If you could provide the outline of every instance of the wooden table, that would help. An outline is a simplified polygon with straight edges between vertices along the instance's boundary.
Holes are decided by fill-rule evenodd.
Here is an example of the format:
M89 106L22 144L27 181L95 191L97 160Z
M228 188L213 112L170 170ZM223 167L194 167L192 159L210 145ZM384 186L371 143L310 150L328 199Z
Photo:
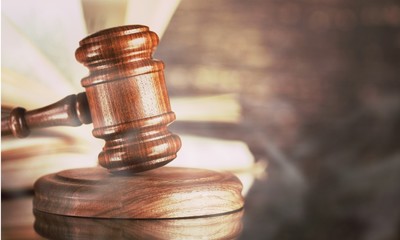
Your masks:
M32 211L32 196L22 196L24 197L12 198L2 200L2 239L87 239L98 239L102 238L107 239L197 239L201 238L214 239L236 239L240 234L242 230L242 222L243 210L228 214L209 217L180 219L156 220L138 220L108 219L88 218L68 217Z

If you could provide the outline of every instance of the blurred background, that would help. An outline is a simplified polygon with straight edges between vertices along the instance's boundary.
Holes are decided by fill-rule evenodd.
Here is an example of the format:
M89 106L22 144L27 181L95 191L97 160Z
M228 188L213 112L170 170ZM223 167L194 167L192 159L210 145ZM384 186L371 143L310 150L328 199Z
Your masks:
M10 106L40 107L66 95L81 91L79 81L85 74L83 67L74 64L73 54L81 38L102 28L131 23L150 25L162 38L154 57L165 61L167 85L177 119L169 128L182 136L184 147L174 165L202 167L234 171L245 185L246 204L241 239L400 239L400 2L392 0L373 1L317 0L251 0L247 1L229 0L204 1L196 0L135 2L131 1L53 1L54 9L59 9L60 15L41 6L35 14L35 6L26 7L21 1L2 1L2 112L5 116ZM52 129L37 133L34 148L32 138L26 144L2 137L2 198L11 199L22 190L28 193L34 180L48 171L96 164L96 156L103 143L92 140L90 127L77 130ZM42 69L26 67L39 63ZM42 43L51 39L54 34L52 45ZM52 1L42 1L47 7Z

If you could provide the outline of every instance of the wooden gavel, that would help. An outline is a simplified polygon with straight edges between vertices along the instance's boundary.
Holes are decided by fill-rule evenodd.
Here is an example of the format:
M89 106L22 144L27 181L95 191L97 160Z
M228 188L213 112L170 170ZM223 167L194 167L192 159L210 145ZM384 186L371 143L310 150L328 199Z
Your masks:
M17 137L25 137L29 135L30 129L54 126L77 126L93 122L94 129L92 133L95 137L105 139L103 150L99 155L99 164L113 173L128 172L141 172L162 166L173 160L181 146L180 138L168 130L167 126L175 119L175 115L171 110L168 94L166 89L163 70L164 66L163 62L152 58L152 54L158 44L159 40L156 34L150 31L148 27L139 25L130 25L103 30L87 37L80 41L80 46L75 53L76 59L87 67L91 73L80 82L86 91L75 95L71 95L55 103L40 109L29 111L19 107L13 109L8 117L3 117L1 125L2 135L13 135Z

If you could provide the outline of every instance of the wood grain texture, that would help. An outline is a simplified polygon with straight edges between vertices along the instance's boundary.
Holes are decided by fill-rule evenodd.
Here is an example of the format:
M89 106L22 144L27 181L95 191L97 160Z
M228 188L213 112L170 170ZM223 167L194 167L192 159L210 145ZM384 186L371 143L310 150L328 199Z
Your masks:
M244 203L241 194L242 186L240 181L233 174L226 172L218 172L200 169L165 167L133 175L117 175L108 173L104 168L88 168L68 170L42 177L35 184L34 209L45 212L63 215L102 218L126 218L145 219L178 218L205 216L235 211L242 208Z
M2 136L11 135L21 138L26 137L30 134L30 129L58 126L79 126L83 124L88 124L92 122L89 110L87 99L85 93L80 93L76 95L70 95L57 102L42 108L29 111L21 107L12 108L9 113L2 117L1 132Z
M76 95L71 95L56 103L36 110L28 111L20 107L12 109L9 116L2 118L2 135L13 135L17 137L25 137L29 135L30 129L54 126L78 126L84 123L93 123L94 128L93 135L106 141L103 151L99 155L99 164L113 172L140 172L163 166L174 159L181 146L180 138L166 128L175 118L175 114L172 112L164 78L164 63L151 57L159 41L157 35L146 26L136 25L130 25L107 29L91 35L80 41L80 46L76 52L76 59L89 68L89 75L80 81L87 91Z
M174 239L236 239L240 234L242 230L242 222L243 210L235 212L216 216L184 219L169 219L157 220L107 219L85 218L80 218L50 214L38 211L34 211L35 219L34 227L36 232L42 236L51 239L62 239L64 240L73 239L163 239L167 240Z
M100 165L107 168L112 172L129 171L137 172L156 168L166 164L176 157L176 152L180 149L181 143L179 137L168 131L167 126L175 119L175 115L171 110L163 73L164 66L163 62L153 59L152 54L158 44L159 40L156 34L150 31L148 27L139 25L130 25L103 30L87 37L81 41L76 53L77 60L89 68L90 74L80 82L86 91L94 126L93 135L106 141L105 146L99 156Z

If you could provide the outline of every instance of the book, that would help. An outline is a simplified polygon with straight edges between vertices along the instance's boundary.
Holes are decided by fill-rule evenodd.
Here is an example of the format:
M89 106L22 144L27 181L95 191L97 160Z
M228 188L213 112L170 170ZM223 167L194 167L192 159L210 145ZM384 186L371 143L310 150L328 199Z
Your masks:
M92 33L105 28L127 24L146 24L162 38L170 20L181 0L161 0L139 1L135 0L115 1L74 0L68 1L36 0L37 1L5 0L2 4L2 91L2 116L6 116L12 107L21 106L29 110L45 106L57 101L68 95L85 91L80 85L80 79L87 75L87 70L75 60L74 53L80 40ZM12 137L2 137L2 191L11 191L31 189L36 179L43 175L66 169L97 166L97 155L105 142L91 136L92 125L86 125L78 128L58 127L46 129L34 130L31 137L24 139L16 139ZM246 143L238 139L226 139L222 136L199 136L180 128L183 146L176 160L172 161L171 166L195 167L231 171L237 174L244 183L246 193L254 179L253 173L255 160ZM177 116L177 122L184 122L194 124L228 124L233 127L241 122L241 106L235 94L220 94L222 95L171 96L171 105Z

